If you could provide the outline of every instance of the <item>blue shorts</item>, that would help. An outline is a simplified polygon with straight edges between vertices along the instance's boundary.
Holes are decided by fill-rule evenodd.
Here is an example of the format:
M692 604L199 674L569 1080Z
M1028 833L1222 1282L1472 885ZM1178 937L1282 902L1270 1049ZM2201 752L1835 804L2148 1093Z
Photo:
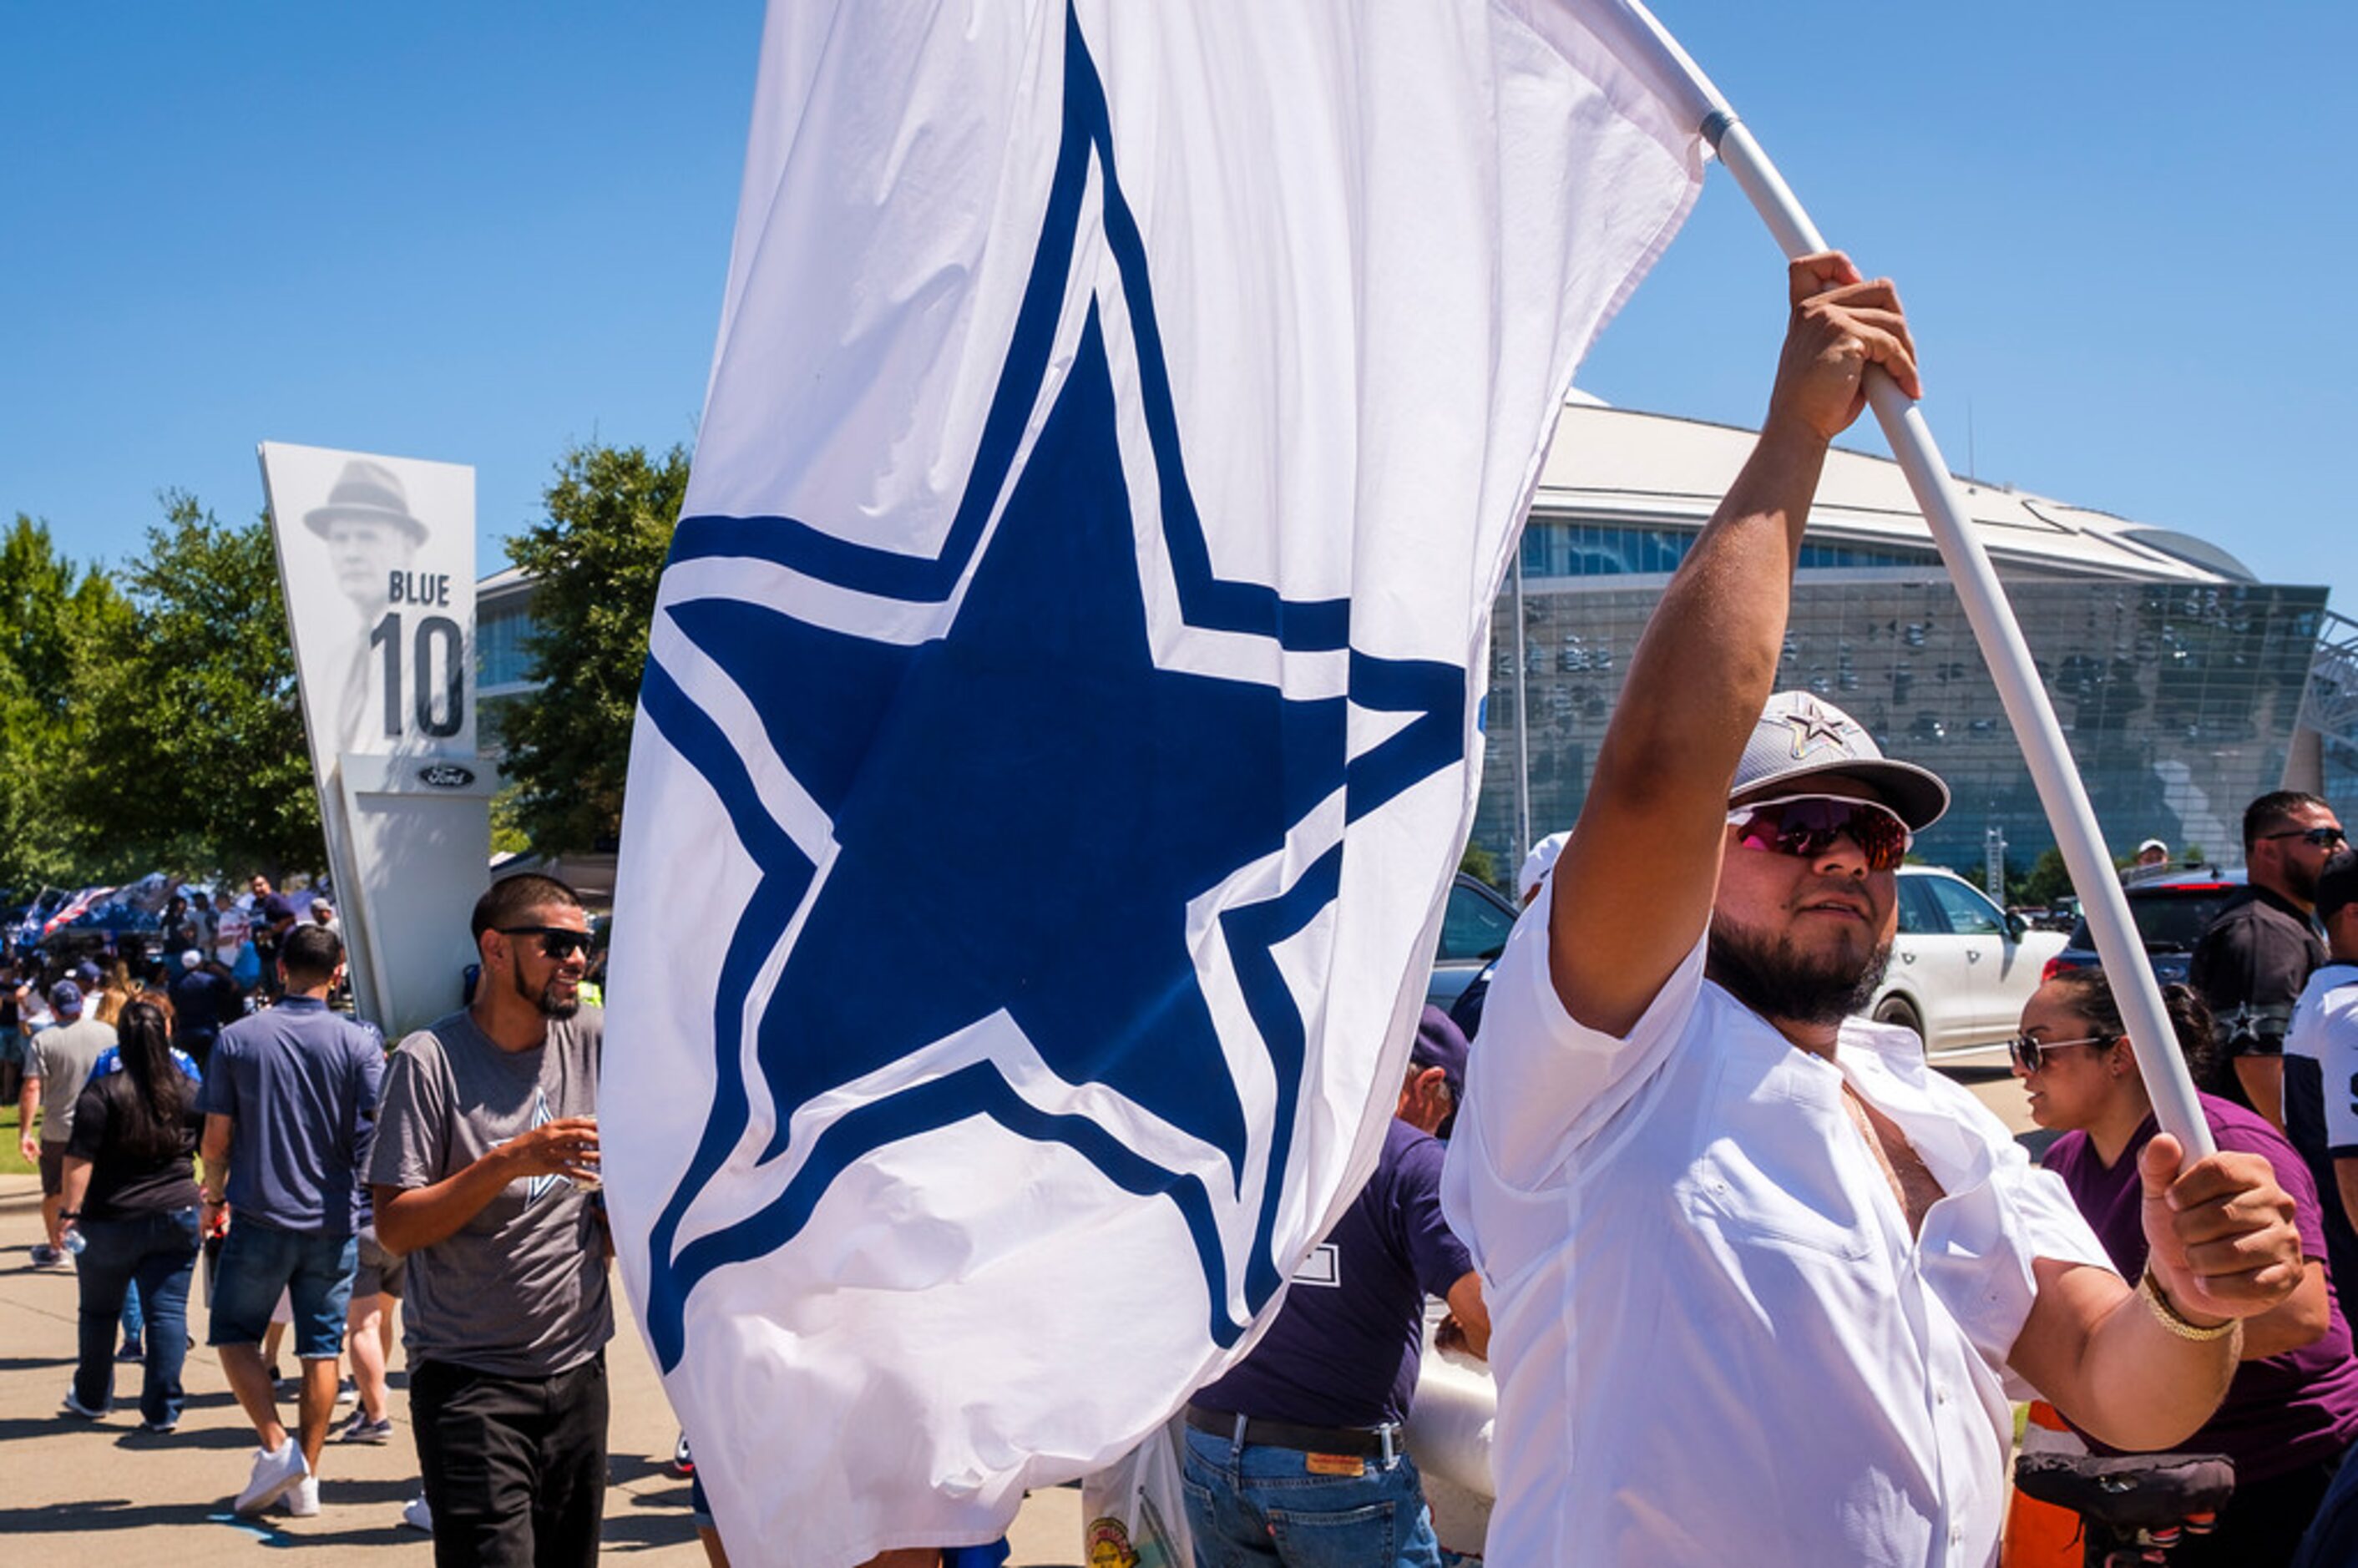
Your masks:
M208 1345L260 1345L271 1322L274 1307L283 1289L291 1298L294 1352L299 1359L330 1359L340 1355L357 1260L357 1237L312 1235L279 1229L233 1216L212 1273Z

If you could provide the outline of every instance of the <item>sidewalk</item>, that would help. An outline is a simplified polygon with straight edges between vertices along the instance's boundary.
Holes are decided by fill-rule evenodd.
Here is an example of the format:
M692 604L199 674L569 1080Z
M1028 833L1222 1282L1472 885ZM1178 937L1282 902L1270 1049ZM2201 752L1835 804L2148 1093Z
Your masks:
M227 1508L248 1469L254 1441L203 1340L202 1281L190 1306L192 1346L185 1377L189 1406L176 1434L153 1438L137 1430L137 1368L118 1366L115 1412L96 1424L59 1414L74 1357L77 1286L71 1269L32 1270L27 1249L40 1235L37 1178L0 1175L0 1471L9 1481L0 1498L0 1534L9 1560L53 1568L190 1568L276 1562L274 1548L310 1553L319 1563L431 1564L428 1538L398 1524L401 1508L418 1489L396 1351L393 1443L381 1446L329 1444L321 1464L321 1512L314 1519L235 1519ZM602 1535L606 1560L670 1568L700 1568L704 1559L688 1519L688 1486L665 1469L678 1431L638 1333L625 1323L609 1350L611 1378L610 1472ZM1012 1534L1012 1564L1038 1568L1077 1563L1081 1553L1078 1491L1062 1488L1033 1496Z

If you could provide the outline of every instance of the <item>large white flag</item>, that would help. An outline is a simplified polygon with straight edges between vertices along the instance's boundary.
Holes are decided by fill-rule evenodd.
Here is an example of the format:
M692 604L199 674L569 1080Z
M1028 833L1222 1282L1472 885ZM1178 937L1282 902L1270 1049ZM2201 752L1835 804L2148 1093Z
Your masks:
M631 764L602 1101L611 1201L629 1286L736 1562L838 1566L892 1546L991 1539L1033 1485L1065 1480L1116 1455L1228 1361L1372 1164L1476 792L1488 613L1575 361L1682 221L1703 171L1693 126L1604 40L1595 5L1480 0L1354 6L777 0L771 10L721 330L687 502L661 589Z

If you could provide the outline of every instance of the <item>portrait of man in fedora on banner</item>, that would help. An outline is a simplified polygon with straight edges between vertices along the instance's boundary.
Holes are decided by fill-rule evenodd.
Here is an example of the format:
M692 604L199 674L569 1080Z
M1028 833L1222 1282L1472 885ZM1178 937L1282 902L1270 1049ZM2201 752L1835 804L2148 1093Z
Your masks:
M459 706L439 689L467 656L459 623L472 619L450 601L473 590L465 564L438 561L435 529L420 517L402 474L387 460L341 454L342 460L322 502L291 509L303 527L284 539L311 557L288 578L289 610L306 686L306 707L323 763L343 753L402 751L412 741L441 738L440 718ZM451 628L447 639L427 639L426 664L418 664L421 627L438 618Z

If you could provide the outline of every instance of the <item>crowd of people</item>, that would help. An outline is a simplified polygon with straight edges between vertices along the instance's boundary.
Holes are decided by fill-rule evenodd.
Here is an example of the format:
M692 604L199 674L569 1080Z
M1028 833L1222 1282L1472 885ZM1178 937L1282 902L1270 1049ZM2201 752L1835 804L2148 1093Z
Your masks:
M25 1155L40 1162L46 1208L35 1266L76 1268L80 1300L77 1362L62 1406L69 1418L99 1421L114 1410L117 1364L139 1362L138 1420L148 1433L171 1434L182 1418L192 1282L206 1258L206 1339L257 1440L233 1512L317 1515L330 1442L384 1444L394 1433L386 1370L397 1306L407 1346L409 1411L422 1484L403 1519L433 1534L438 1563L594 1563L606 1480L605 1345L613 1329L595 1110L602 1015L590 978L593 936L579 899L560 881L525 874L497 881L472 911L478 961L464 1007L396 1044L340 1010L347 959L331 908L298 909L256 879L252 941L269 956L266 975L248 989L209 940L204 904L176 900L165 929L195 944L168 961L120 953L57 970L27 955L8 973L9 1026L25 1035L20 1110ZM283 1337L298 1367L292 1428L282 1414L276 1358ZM331 1433L341 1399L355 1407Z
M1999 1563L2015 1401L2039 1396L2090 1454L2223 1454L2234 1491L2168 1559L2183 1568L2358 1563L2358 1368L2346 1312L2358 1259L2358 860L2324 799L2286 791L2253 801L2243 824L2248 873L2165 999L2216 1152L2195 1158L2164 1130L2110 977L2094 968L2047 976L2008 1046L2035 1120L2058 1135L2039 1163L1968 1090L1930 1068L1911 1032L1862 1019L1897 926L1896 871L1950 791L1819 697L1771 690L1803 526L1830 442L1856 417L1871 367L1916 392L1912 349L1896 293L1830 254L1795 263L1788 337L1758 444L1672 579L1630 665L1576 828L1536 847L1521 887L1526 908L1464 1029L1427 1010L1373 1178L1303 1271L1255 1348L1187 1404L1180 1463L1198 1568L1440 1568L1442 1552L1405 1440L1432 1297L1449 1305L1440 1342L1489 1361L1498 1386L1487 1558L1509 1568L1559 1564ZM79 1252L81 1319L68 1414L98 1420L113 1408L117 1327L139 1303L142 1422L166 1433L179 1421L189 1286L200 1252L218 1237L207 1336L257 1438L236 1511L315 1513L344 1356L359 1399L342 1440L385 1440L384 1333L401 1298L421 1500L440 1563L594 1563L605 1477L611 1238L598 1180L601 1010L583 1004L593 936L571 889L526 874L494 882L471 914L479 968L468 1003L394 1048L333 1008L345 957L331 914L253 889L265 974L243 983L195 898L167 915L178 959L10 975L0 1026L21 1039L24 1152L42 1164L48 1262ZM267 1349L279 1315L301 1368L295 1426L283 1422ZM929 1568L958 1554L918 1548L876 1563Z

